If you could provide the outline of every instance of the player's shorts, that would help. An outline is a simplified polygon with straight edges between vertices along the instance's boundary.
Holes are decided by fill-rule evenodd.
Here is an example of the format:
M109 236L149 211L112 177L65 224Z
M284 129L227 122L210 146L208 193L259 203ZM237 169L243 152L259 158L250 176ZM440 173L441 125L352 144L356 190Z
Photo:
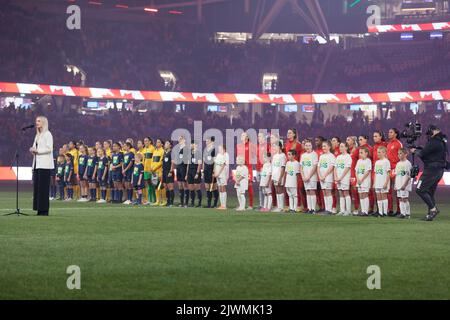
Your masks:
M79 172L78 175L78 181L85 181L88 180L84 178L84 175L86 171L82 171L84 172Z
M337 183L337 190L345 191L349 191L350 189L350 184Z
M126 182L131 182L132 180L132 173L133 173L131 169L127 171L126 172L123 176L123 181Z
M151 173L149 172L144 172L143 176L144 180L144 181L149 182L151 179Z
M389 193L389 186L386 188L375 188L375 192L378 193Z
M65 180L64 183L66 186L72 186L76 185L75 178L75 177L73 174L72 177L70 180Z
M335 183L331 182L320 182L321 189L324 190L332 190L333 188L333 184Z
M227 180L226 176L222 175L220 176L218 176L216 180L217 180L217 185L220 186L227 186Z
M58 181L57 182L58 187L60 188L64 188L66 184L65 183L63 179L63 178L60 177L60 180Z
M88 183L92 184L97 183L97 179L96 178L92 176L88 176L87 179Z
M169 172L163 172L162 178L162 182L168 184L174 183L174 178L173 173L170 177L168 176Z
M370 188L368 187L359 187L357 188L358 192L359 193L369 193Z
M100 176L97 180L98 183L100 187L106 187L108 186L108 182L109 182L107 177L104 179L103 180Z
M176 168L176 173L177 181L180 182L186 182L187 165L178 165Z
M246 190L247 192L248 187L240 185L239 186L235 186L236 192L239 194L245 194Z
M397 190L397 197L400 198L409 198L409 191L405 190Z
M272 194L272 189L269 185L269 187L263 187L263 193L266 195Z
M188 184L199 184L201 183L201 179L200 174L195 179L196 173L197 172L188 172L188 175L187 180Z
M204 183L209 184L213 183L214 179L213 174L213 170L214 172L212 165L211 167L205 166L205 169L203 173L204 177Z
M133 188L136 190L143 190L145 188L145 184L144 179L142 179L140 184L138 184L138 181L140 179L136 179L138 180L134 182L133 184Z
M112 171L112 181L115 182L122 182L123 178L122 172L118 171Z
M277 186L283 187L284 185L284 181L281 181L280 185L279 183L278 185L279 181L275 180L271 180L273 181L273 185L276 187Z
M317 181L311 181L311 180L307 182L304 182L304 189L307 190L317 190L317 185L318 185Z

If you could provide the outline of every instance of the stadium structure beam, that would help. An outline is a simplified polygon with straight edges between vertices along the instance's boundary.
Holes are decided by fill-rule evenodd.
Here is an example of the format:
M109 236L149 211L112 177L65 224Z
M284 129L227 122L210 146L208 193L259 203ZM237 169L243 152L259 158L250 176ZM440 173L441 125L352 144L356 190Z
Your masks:
M249 13L250 11L250 0L244 0L244 9L245 13Z
M287 0L276 0L269 12L258 27L256 32L254 35L254 39L258 39L263 35L261 34L265 33L279 14L282 9L287 2Z
M323 26L326 33L327 39L329 36L329 29L328 24L326 20L325 16L318 0L314 0L314 2L313 2L319 15L319 17L321 21Z
M320 31L317 26L314 22L306 13L300 6L298 2L300 0L291 0L291 5L294 12L300 15L301 18L310 26L313 31L319 34L320 34Z
M199 23L203 22L202 21L203 2L203 0L197 0L197 18Z
M326 33L321 23L318 12L316 10L313 0L304 0L306 6L311 14L311 16L317 26L317 27L320 31L320 34L324 36Z

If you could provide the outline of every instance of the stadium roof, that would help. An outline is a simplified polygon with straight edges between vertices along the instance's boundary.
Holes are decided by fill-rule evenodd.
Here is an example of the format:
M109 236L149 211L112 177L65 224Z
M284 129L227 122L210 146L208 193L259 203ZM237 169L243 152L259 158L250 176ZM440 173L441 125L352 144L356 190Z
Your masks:
M156 19L169 19L204 24L210 31L247 32L252 33L257 36L263 33L312 33L326 35L330 33L362 33L367 31L366 22L366 8L370 0L364 0L353 2L346 0L42 0L38 2L29 0L11 1L15 4L28 3L38 9L46 11L52 10L56 13L55 8L75 4L80 5L82 10L95 11L102 15L106 13L132 17L129 19L135 21L133 17L152 14Z

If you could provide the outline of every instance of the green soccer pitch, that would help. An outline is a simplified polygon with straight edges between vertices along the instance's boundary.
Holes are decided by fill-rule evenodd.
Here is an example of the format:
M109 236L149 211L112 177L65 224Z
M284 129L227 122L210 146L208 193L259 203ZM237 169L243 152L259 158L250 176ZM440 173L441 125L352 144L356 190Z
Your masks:
M426 208L415 199L412 205L413 218L409 221L392 218L317 216L251 212L237 213L233 210L224 212L206 209L156 208L52 201L50 217L0 216L0 299L428 299L450 299L450 203L448 199L449 191L439 193L441 215L432 223L421 221ZM81 268L81 290L68 290L66 283L69 276L65 271L72 264ZM367 289L367 267L375 264L381 269L381 290ZM14 208L14 192L0 192L0 214L5 214ZM31 214L31 192L22 192L21 197L21 208Z

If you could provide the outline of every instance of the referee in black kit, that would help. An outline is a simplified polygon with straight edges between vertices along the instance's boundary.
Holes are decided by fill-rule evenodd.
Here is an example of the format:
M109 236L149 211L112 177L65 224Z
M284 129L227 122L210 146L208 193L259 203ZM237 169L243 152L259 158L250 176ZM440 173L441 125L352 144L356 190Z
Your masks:
M424 163L424 168L423 173L417 185L416 192L426 204L428 207L428 213L424 220L427 221L433 221L439 212L437 208L434 196L438 183L442 179L444 171L448 166L446 158L447 154L447 136L441 133L440 129L434 125L430 125L427 131L428 141L423 149L419 150L412 148L411 152L416 154Z

